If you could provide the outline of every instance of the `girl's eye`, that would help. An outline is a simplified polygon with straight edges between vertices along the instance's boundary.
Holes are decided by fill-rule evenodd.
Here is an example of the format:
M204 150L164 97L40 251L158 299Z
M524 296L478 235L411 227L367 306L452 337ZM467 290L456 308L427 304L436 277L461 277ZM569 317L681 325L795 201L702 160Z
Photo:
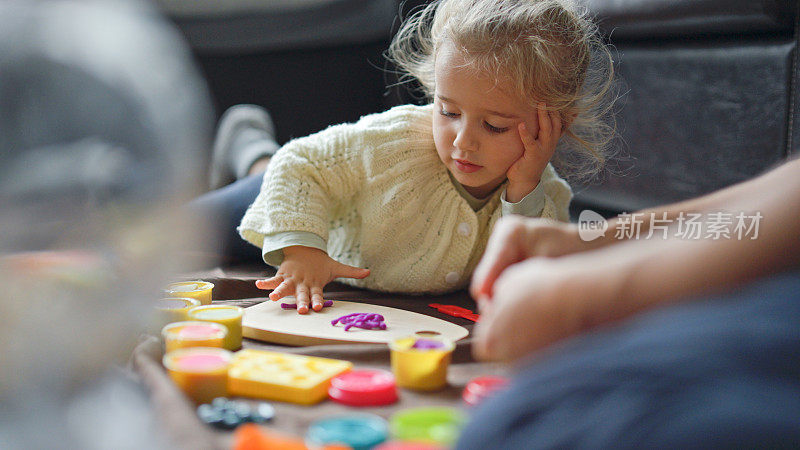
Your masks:
M440 114L443 116L447 117L454 118L459 116L459 114L449 112L443 109L440 109Z
M484 122L484 124L487 129L488 130L493 133L504 133L504 132L508 131L509 127L496 127L492 125L487 122Z

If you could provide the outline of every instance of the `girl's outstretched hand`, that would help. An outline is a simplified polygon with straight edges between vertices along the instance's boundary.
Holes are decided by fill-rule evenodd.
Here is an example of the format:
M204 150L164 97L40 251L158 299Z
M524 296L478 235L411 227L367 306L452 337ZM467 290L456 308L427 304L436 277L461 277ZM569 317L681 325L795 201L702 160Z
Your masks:
M291 246L283 249L284 259L274 277L256 281L256 287L260 289L274 289L269 295L270 300L276 301L286 296L294 295L297 300L297 311L301 314L307 314L311 306L316 312L323 308L323 287L333 280L338 277L363 279L370 274L369 270L346 265L338 262L329 257L324 251L314 248L302 246Z
M556 146L563 132L562 122L559 111L547 111L544 103L540 103L537 110L538 128L537 136L533 136L524 122L519 123L518 130L524 149L522 156L509 168L506 175L509 181L506 191L506 200L513 203L517 202L530 193L538 185L542 173L554 154Z

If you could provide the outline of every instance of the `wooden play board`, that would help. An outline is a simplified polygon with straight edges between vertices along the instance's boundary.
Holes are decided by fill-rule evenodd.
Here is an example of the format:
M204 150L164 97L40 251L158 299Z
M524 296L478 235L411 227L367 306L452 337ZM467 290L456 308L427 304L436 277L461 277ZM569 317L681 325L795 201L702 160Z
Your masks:
M422 332L433 332L451 340L456 341L468 335L468 330L461 326L433 317L409 311L377 305L344 301L335 301L333 307L327 307L319 312L312 311L305 315L299 315L295 309L282 309L279 302L268 300L245 309L243 319L243 336L249 338L267 342L298 346L355 343L387 343L397 338L416 334ZM342 325L332 326L331 321L351 313L375 313L383 315L387 326L386 330L368 330L352 327L346 333ZM287 298L281 302L294 303L294 298Z

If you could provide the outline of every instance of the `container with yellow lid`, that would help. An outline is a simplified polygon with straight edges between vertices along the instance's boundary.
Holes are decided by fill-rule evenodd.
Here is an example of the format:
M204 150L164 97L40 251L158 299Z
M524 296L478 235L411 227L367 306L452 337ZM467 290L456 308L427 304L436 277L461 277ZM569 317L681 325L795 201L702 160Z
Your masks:
M206 281L196 280L198 281L187 281L175 282L168 285L164 292L167 296L174 297L185 297L197 299L201 305L207 305L212 303L212 295L214 284Z
M243 308L232 305L200 305L189 310L189 320L213 322L223 325L229 330L223 345L224 348L232 351L237 350L242 347L242 326Z
M191 298L173 297L160 298L154 302L154 310L152 324L152 331L155 333L159 332L164 326L170 323L183 321L187 320L189 309L200 305L199 300Z

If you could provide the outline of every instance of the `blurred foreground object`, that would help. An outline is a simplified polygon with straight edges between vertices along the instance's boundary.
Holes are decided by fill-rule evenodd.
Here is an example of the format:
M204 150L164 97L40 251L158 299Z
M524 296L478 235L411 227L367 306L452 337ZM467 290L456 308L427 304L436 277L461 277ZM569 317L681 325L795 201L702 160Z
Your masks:
M206 89L178 35L158 14L135 1L72 1L9 1L0 3L0 284L0 312L4 325L0 330L0 448L159 448L145 399L139 387L112 367L125 360L150 316L151 304L175 270L183 267L176 254L182 239L197 239L174 231L181 220L177 206L196 194L203 180L199 173L210 135L211 114ZM200 223L181 227L201 233Z

